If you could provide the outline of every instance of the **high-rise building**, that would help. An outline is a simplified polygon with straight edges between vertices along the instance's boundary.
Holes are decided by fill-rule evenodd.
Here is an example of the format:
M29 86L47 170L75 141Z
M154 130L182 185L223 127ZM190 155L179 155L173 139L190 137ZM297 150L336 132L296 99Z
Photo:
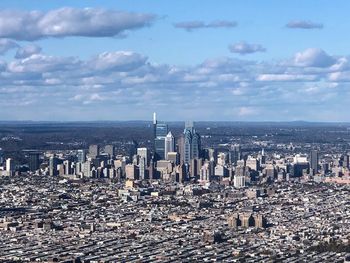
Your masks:
M163 123L158 123L157 121L156 126L156 137L154 142L155 146L155 159L158 160L163 160L166 158L165 153L165 139L168 133L168 128L167 124Z
M13 159L9 158L7 159L6 160L6 172L8 176L14 175L13 174L15 170L15 167Z
M2 148L0 148L0 149L0 165L4 162L3 155L4 157L3 152Z
M108 154L110 158L113 158L115 155L115 149L114 145L106 145L104 149L104 152Z
M237 161L241 159L242 159L241 152L241 146L238 144L233 144L235 145L231 145L231 148L229 152L229 159L230 163L234 164L232 165L237 165Z
M51 157L50 155L49 164L49 175L52 176L56 176L58 173L57 164L58 166L58 160L53 154Z
M316 150L312 150L310 154L310 167L313 171L314 173L318 173L318 151Z
M147 148L143 147L141 148L137 148L137 154L140 158L144 158L145 159L145 163L147 166L150 160L149 159L149 153Z
M86 151L85 149L81 149L77 151L77 161L80 163L84 163L86 160Z
M174 137L170 131L165 138L165 159L168 160L168 153L170 152L174 152L175 150L175 142Z
M192 121L190 122L186 122L185 125L184 135L183 158L184 163L185 163L189 164L191 160L192 159L201 157L200 156L201 143L200 140L200 135L195 131L194 126Z
M89 150L89 157L93 159L95 159L100 153L99 145L90 145Z
M39 157L39 153L37 152L30 152L29 155L29 163L28 161L29 166L29 170L33 172L37 171L39 168L40 162Z

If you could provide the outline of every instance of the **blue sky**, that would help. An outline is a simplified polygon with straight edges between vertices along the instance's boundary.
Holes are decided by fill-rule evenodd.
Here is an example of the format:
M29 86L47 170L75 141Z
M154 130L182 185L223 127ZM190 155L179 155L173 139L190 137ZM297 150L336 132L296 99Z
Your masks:
M163 120L261 120L284 121L297 120L320 121L350 121L345 108L350 98L349 85L350 78L348 20L349 1L192 1L11 1L0 1L0 120L114 120L149 119L155 110Z

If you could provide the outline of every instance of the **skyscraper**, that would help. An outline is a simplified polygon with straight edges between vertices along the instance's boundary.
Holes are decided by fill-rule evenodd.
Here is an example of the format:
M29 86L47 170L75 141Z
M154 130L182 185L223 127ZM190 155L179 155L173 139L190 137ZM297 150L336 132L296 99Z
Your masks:
M106 145L104 149L104 152L108 154L110 158L113 158L115 155L115 149L114 145Z
M174 152L175 150L175 141L173 136L171 132L169 132L165 138L165 159L168 160L168 153L170 152Z
M49 160L49 172L50 176L56 176L58 173L57 167L58 163L58 159L53 155L52 155Z
M82 149L81 149L77 151L77 159L79 163L84 163L86 160L86 150Z
M234 164L232 165L237 165L237 161L241 159L242 158L241 153L241 146L238 144L233 144L235 145L231 145L231 148L229 152L229 159L230 163Z
M33 172L38 170L39 168L40 163L39 160L39 153L37 152L30 152L29 155L29 163L28 161L29 166L29 170Z
M185 125L184 136L183 157L184 163L190 164L191 159L199 158L200 156L200 147L201 149L200 135L195 131L194 126L192 121L190 122L186 122Z
M3 151L1 147L0 150L0 166L2 164L4 160L3 157Z
M15 170L15 167L13 159L9 158L7 159L6 160L6 171L8 176L14 175L13 174Z
M157 121L155 132L156 130L155 146L155 159L158 160L164 160L165 158L165 139L168 133L168 128L167 124L163 123L158 123Z
M314 173L318 173L318 151L316 150L312 150L310 156L310 167L313 171Z
M99 154L99 145L90 145L89 150L89 157L93 159L95 159Z

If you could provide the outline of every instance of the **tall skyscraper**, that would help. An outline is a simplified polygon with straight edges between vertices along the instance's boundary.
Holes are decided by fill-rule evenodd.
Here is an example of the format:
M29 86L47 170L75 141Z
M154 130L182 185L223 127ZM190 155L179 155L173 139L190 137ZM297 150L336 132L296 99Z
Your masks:
M30 152L29 155L29 163L28 161L29 166L29 170L33 172L38 170L39 168L40 162L39 157L39 153L37 152Z
M100 153L99 145L90 145L89 150L89 157L93 159L95 159Z
M15 170L15 167L13 159L9 158L7 159L6 160L6 172L8 176L14 175L13 174Z
M108 154L110 158L113 158L115 155L115 149L114 145L106 145L104 149L104 152Z
M318 173L318 151L316 150L312 150L310 154L310 167L313 171L314 173Z
M229 159L230 163L234 164L232 165L237 165L237 161L241 159L242 159L241 148L242 147L238 144L233 144L235 145L231 145L231 148L229 152Z
M50 155L49 164L49 172L50 176L56 176L58 173L57 167L58 163L58 159L53 155L51 157Z
M163 123L158 123L157 121L156 128L155 149L155 159L158 160L164 160L165 158L165 139L168 133L168 128L167 124Z
M139 159L143 158L145 159L145 163L147 166L150 160L149 159L149 153L147 148L145 147L141 147L143 148L137 148L137 155L141 158Z
M189 164L191 160L192 159L201 157L200 156L200 147L201 149L200 135L196 132L192 121L190 122L186 122L185 126L184 135L183 157L184 163L185 163Z
M0 165L4 162L3 155L3 151L1 147L0 149Z
M174 137L170 131L165 138L165 159L168 160L168 153L170 152L174 152L175 150L175 142Z
M77 161L80 163L84 163L86 160L86 150L82 149L81 149L77 151Z

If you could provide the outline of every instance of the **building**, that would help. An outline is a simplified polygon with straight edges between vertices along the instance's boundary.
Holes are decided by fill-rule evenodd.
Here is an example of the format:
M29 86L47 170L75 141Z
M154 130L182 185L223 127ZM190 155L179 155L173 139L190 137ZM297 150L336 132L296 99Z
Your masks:
M237 165L237 161L240 160L241 160L241 146L238 144L233 144L235 145L231 145L231 148L229 152L229 159L230 163L234 164L232 165Z
M13 175L15 170L14 160L10 158L6 159L6 174L9 176Z
M100 154L100 150L99 145L90 145L89 150L89 157L93 159L94 159Z
M57 164L58 166L58 160L53 154L51 157L50 155L49 164L49 174L50 176L54 176L58 175Z
M165 159L168 160L169 160L168 155L169 152L174 152L175 150L175 142L174 137L171 132L172 131L170 131L165 138Z
M200 136L195 130L194 126L192 121L190 122L186 122L184 132L184 139L183 144L184 142L183 151L183 159L184 163L190 164L191 159L199 158L200 156L201 145Z
M39 156L40 154L37 152L30 152L29 155L29 163L28 161L29 169L30 171L34 172L38 170L40 165L40 161Z
M77 151L77 161L80 163L84 163L86 160L86 150L82 149L81 149Z
M149 152L147 148L143 147L144 148L137 148L137 154L139 158L140 161L142 157L143 158L145 159L145 164L148 165L150 160L149 157Z
M104 149L104 152L109 155L109 156L111 159L114 158L115 154L115 149L114 145L106 145Z
M2 148L0 148L0 166L4 161L4 156Z
M312 150L310 154L310 167L315 174L318 173L318 163L319 159L318 152L317 150Z
M164 160L165 158L165 139L168 133L168 128L167 124L163 123L158 123L157 121L156 128L156 137L154 142L155 148L155 159L158 160Z

